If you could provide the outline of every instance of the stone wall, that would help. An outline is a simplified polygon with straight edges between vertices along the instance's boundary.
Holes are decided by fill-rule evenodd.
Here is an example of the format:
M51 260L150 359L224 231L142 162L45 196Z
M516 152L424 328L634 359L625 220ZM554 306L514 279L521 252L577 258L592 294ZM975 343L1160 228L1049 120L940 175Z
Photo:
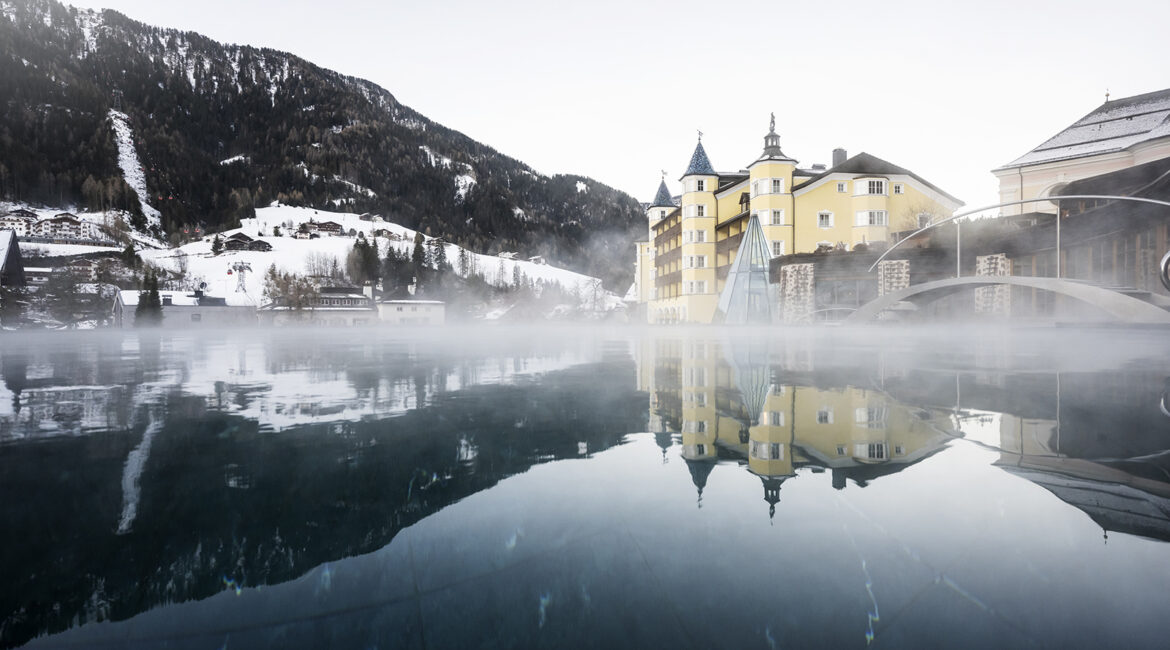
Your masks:
M1005 316L1010 316L1011 296L1010 287L1005 285L981 287L975 290L975 312L981 314L992 314ZM1011 266L1010 262L1005 254L993 254L995 255L977 256L976 261L976 276L1011 276Z
M781 318L784 323L797 323L808 322L814 309L814 264L791 264L783 267L780 272L781 314Z
M887 260L878 263L878 295L881 296L910 286L910 260Z

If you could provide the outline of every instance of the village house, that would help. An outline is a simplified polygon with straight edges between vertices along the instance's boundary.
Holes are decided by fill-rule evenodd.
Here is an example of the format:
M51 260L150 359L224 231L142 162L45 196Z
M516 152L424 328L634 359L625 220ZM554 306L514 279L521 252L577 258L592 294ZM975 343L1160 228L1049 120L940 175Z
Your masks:
M441 301L429 300L401 299L391 299L378 302L378 311L380 320L385 324L402 325L445 325L445 303Z
M1058 194L1072 182L1144 164L1170 156L1170 88L1131 97L1109 99L1086 115L1030 151L993 171L999 182L1000 202L1008 202L1047 197ZM1035 211L1055 213L1055 205L1046 201L1002 208L1002 215L1014 215Z
M12 230L18 237L28 237L31 231L32 227L36 222L36 215L26 210L16 210L8 213L0 217L0 230Z
M239 251L246 250L248 246L253 240L252 238L242 232L238 232L223 240L223 246L225 251Z
M161 290L159 294L162 305L162 317L161 326L171 328L212 327L225 327L255 324L257 310L250 297L244 294L233 294L226 298L205 295L202 291L179 291ZM135 325L135 313L141 293L137 290L123 290L116 293L112 311L113 327L131 327Z
M341 224L331 221L327 221L323 222L320 222L315 225L318 232L325 233L335 236L339 235L343 232L343 228Z
M345 326L370 325L377 322L379 313L372 297L356 287L322 287L310 306L304 309L294 309L285 304L269 303L259 307L258 313L261 324L281 326L292 325Z

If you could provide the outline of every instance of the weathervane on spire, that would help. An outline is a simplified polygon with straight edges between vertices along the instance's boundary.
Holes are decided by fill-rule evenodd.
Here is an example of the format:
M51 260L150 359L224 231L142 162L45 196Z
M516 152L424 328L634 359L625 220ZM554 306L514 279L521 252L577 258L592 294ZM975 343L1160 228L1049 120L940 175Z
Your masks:
M775 117L774 112L771 113L770 128L770 132L775 132Z
M1107 103L1110 99L1110 94L1108 89L1107 87L1105 94L1105 100Z
M665 170L661 170L662 178L663 182L664 181L667 174L667 171Z
M702 135L703 137L703 133L701 130L697 130L698 134L698 139L701 143Z

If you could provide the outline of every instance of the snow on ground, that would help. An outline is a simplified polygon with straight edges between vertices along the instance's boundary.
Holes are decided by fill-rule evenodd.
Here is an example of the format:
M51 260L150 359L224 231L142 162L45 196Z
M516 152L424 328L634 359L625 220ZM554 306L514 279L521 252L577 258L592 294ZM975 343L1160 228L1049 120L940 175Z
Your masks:
M240 154L221 161L218 163L222 166L237 163L249 163L249 158L243 154Z
M26 258L33 255L39 255L49 257L86 254L90 253L113 252L120 252L120 248L108 246L94 246L67 244L55 244L29 243L21 241L20 245L21 253Z
M353 191L364 195L371 198L376 198L377 194L373 191L365 187L359 185L335 175L333 181L343 184Z
M477 182L473 176L466 174L462 174L455 176L456 192L456 197L458 201L463 201L470 190Z
M108 115L115 131L118 150L118 165L122 170L125 181L131 187L138 197L149 228L156 225L161 231L161 216L158 210L151 206L147 200L149 198L144 171L133 142L133 133L129 124L129 117L124 113L111 109Z
M419 147L426 155L431 166L434 167L450 168L452 164L452 160L450 158L434 153L427 145L420 145Z
M576 189L578 193L588 193L588 185L581 181L576 181Z
M269 207L257 209L256 218L243 220L241 228L222 232L221 239L240 231L252 238L259 236L274 247L271 252L245 251L226 251L217 256L211 256L212 236L187 244L178 249L150 250L140 252L144 259L161 267L177 270L181 257L177 251L185 253L188 275L194 283L207 282L209 294L222 296L235 292L238 275L227 273L236 262L244 262L251 266L252 272L246 274L245 291L253 300L262 301L263 275L271 264L283 272L306 274L306 261L313 256L335 256L342 267L356 239L352 236L323 236L317 239L297 239L292 236L300 223L333 221L342 225L344 232L361 232L373 242L373 230L384 229L398 236L398 240L377 237L380 258L392 247L408 255L412 253L415 231L390 222L361 220L358 215L275 204ZM512 285L516 268L528 279L560 284L567 290L577 289L583 296L592 294L601 282L596 278L548 265L469 252L470 273L481 273L486 281L497 286ZM460 246L448 243L444 245L447 258L458 275ZM283 237L272 237L273 226L281 228ZM621 299L612 295L619 305Z

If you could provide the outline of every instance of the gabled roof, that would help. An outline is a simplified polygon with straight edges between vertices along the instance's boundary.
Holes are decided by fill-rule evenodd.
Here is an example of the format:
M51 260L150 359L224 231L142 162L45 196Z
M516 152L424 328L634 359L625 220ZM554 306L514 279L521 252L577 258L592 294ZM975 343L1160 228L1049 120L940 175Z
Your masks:
M1149 140L1170 137L1170 88L1131 97L1108 101L1029 152L995 171L1063 160L1079 158L1120 151Z
M672 196L666 184L664 178L660 183L657 193L650 207L675 207Z
M698 142L686 171L683 176L694 175L692 174L703 175L716 175L716 174L700 141Z
M913 172L872 155L863 152L848 159L839 165L830 168L821 173L793 186L794 191L813 184L823 178L835 173L859 175L904 175L909 176L926 186L960 205L964 205L962 201L939 188Z

